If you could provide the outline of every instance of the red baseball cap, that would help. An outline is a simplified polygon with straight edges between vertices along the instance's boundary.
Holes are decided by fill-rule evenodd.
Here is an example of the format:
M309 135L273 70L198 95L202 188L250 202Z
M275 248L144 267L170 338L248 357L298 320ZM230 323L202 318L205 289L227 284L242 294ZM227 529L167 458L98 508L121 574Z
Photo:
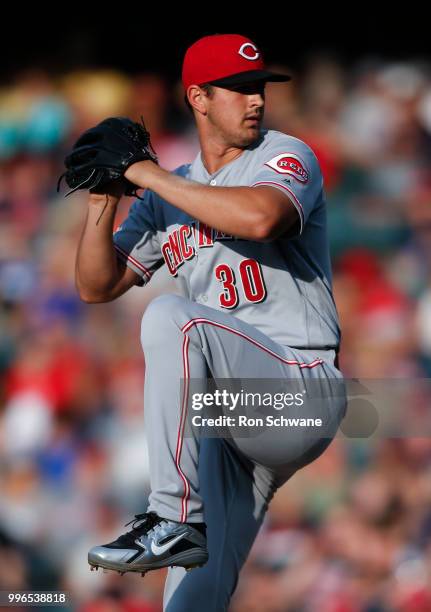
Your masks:
M222 87L226 87L246 83L257 80L274 81L282 82L292 79L287 75L274 73L266 70L261 52L249 38L236 34L216 34L201 38L190 46L185 53L182 71L182 79L185 90L192 84L200 85L205 83L209 83Z

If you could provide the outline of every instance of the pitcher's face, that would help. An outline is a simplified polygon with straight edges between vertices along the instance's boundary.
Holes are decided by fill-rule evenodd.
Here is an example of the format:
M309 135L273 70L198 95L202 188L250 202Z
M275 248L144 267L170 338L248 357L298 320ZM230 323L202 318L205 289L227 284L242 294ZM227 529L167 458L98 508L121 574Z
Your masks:
M258 81L226 88L213 86L213 92L208 101L207 110L207 119L216 129L229 145L242 148L251 145L259 136L264 113L265 95L265 81Z

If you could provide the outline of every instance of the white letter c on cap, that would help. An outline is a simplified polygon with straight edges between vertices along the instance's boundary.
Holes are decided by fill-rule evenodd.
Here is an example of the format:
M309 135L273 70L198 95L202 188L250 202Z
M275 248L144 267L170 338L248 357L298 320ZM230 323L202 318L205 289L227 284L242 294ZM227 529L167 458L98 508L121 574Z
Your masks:
M255 45L249 42L247 42L242 45L238 51L241 56L248 60L252 61L256 60L260 57L260 53ZM255 53L254 54L253 56L249 55L247 55L245 51L247 47L251 47Z

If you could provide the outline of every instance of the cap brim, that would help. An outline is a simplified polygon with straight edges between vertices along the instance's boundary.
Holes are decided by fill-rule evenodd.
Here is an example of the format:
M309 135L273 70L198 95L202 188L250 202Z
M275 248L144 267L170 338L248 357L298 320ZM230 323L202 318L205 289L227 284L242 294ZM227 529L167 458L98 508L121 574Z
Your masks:
M274 73L266 70L256 70L252 71L247 71L236 74L209 82L211 84L216 86L225 87L233 86L261 80L273 82L285 82L291 80L291 76L278 73Z

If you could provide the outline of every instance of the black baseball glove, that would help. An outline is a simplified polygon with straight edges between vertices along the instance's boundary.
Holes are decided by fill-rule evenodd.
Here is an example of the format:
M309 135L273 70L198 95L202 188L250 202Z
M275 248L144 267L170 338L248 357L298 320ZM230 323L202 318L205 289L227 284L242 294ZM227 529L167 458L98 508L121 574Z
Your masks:
M108 184L118 179L123 182L124 194L137 196L136 191L139 187L126 179L123 174L133 163L144 160L151 160L158 164L157 157L150 143L150 136L142 120L142 125L124 117L112 117L105 120L82 134L75 143L71 153L65 157L66 172L60 176L56 190L59 191L62 179L65 178L67 185L72 189L65 195L67 196L79 189L83 189L102 192Z

